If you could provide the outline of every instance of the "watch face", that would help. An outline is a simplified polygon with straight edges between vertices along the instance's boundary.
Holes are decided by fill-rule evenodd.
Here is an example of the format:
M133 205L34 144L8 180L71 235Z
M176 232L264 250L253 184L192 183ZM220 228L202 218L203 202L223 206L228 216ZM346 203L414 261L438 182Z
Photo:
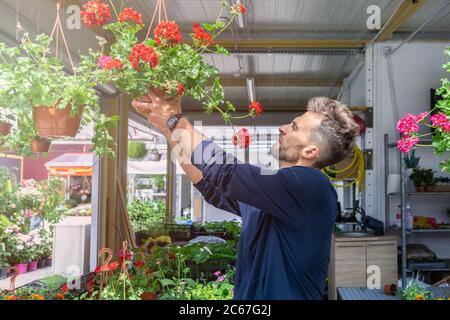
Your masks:
M167 124L170 130L173 130L176 125L178 121L179 120L175 117L173 116L172 115L169 119Z

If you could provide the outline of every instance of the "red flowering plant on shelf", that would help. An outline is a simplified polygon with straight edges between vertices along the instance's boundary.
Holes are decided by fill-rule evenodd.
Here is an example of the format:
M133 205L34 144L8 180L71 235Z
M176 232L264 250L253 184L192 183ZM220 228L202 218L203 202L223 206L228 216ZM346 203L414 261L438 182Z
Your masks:
M450 79L441 79L442 85L436 92L441 98L430 112L423 112L417 115L411 114L407 114L397 122L397 130L401 133L402 137L397 143L398 150L403 153L408 153L417 147L427 147L431 146L434 150L434 152L438 157L450 151ZM440 162L441 169L450 173L450 159ZM420 134L420 126L421 124L432 129L431 133ZM420 144L421 138L431 136L432 140L432 144ZM450 60L442 66L448 72L450 72ZM450 46L445 51L445 56L450 57Z
M229 27L238 16L247 12L247 8L242 5L229 5L227 1L221 1L222 7L219 17L214 24L203 23L194 25L190 36L192 41L185 43L180 28L176 22L168 19L160 21L153 30L153 19L147 31L147 37L142 42L137 35L145 28L142 15L138 12L131 8L124 8L124 0L119 10L111 1L104 3L99 0L95 0L84 3L82 14L85 25L89 27L100 26L114 34L115 38L114 42L108 44L103 38L99 38L101 48L99 52L90 51L91 66L95 69L97 79L104 83L114 83L122 92L127 93L136 98L147 95L148 91L154 88L162 90L172 99L176 99L182 96L189 96L201 102L207 114L219 112L226 124L231 124L234 118L254 117L262 113L262 106L256 101L251 103L245 116L235 117L231 114L236 110L233 104L225 98L225 94L219 78L217 68L205 62L202 55L206 53L229 54L226 49L215 43L215 39ZM228 9L231 18L225 23L222 15ZM157 10L164 6L164 1L159 1L153 17L156 17ZM112 23L111 11L115 15L116 21ZM106 54L106 46L109 45L109 50ZM153 38L148 37L153 33Z

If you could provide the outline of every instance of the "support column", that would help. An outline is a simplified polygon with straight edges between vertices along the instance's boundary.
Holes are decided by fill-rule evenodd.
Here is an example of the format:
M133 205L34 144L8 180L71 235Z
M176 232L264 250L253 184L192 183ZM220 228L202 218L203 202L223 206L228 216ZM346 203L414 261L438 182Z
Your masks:
M98 222L98 249L106 247L112 249L114 253L117 253L121 246L121 242L126 239L127 233L121 215L118 188L119 181L121 187L125 194L127 181L127 156L128 134L128 106L131 100L126 96L120 96L113 98L104 98L102 101L102 107L106 116L119 115L119 122L117 128L111 129L110 133L116 144L115 152L117 158L104 158L100 159L99 173L98 216L97 220Z
M166 197L167 209L166 220L169 222L173 220L175 216L176 206L176 202L175 198L176 194L176 167L174 163L171 158L172 150L168 143L167 148L167 184Z

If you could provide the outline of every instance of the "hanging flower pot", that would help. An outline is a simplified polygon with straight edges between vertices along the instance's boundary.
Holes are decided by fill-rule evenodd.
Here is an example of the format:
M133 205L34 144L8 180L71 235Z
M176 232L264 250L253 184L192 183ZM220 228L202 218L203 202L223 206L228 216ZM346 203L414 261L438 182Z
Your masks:
M33 108L33 118L36 130L41 137L75 137L80 126L82 114L84 107L79 108L78 113L71 117L72 106L69 104L63 109L59 109L55 107L39 106Z
M189 43L184 43L183 35L178 24L170 20L165 9L164 1L158 1L153 16L154 18L148 26L143 24L142 14L131 8L126 8L121 11L126 1L122 0L120 6L111 1L88 1L84 3L81 13L85 25L90 28L102 26L113 33L114 42L109 42L104 38L99 39L101 50L92 53L83 62L87 65L96 66L97 80L102 83L113 83L121 92L129 94L136 100L145 99L148 94L157 92L171 99L180 99L184 97L190 97L200 102L207 113L218 112L227 124L232 124L232 119L258 116L263 111L261 105L253 100L247 115L237 117L231 115L235 110L233 104L225 99L225 93L219 77L212 77L220 72L215 67L207 63L202 54L208 52L228 55L228 50L216 43L216 38L231 26L234 21L247 12L247 8L242 4L235 4L231 5L226 1L222 1L222 12L228 11L230 15L229 20L224 23L220 13L218 19L212 24L194 24L190 36ZM135 109L143 115L148 116L150 110L134 105ZM146 31L146 36L144 40L136 35L142 31ZM110 50L104 50L107 44ZM213 82L212 87L206 84ZM108 51L108 55L104 55L104 51ZM111 17L113 12L116 17Z
M8 136L11 131L12 125L8 123L4 122L0 122L0 136Z
M51 145L51 141L47 139L43 138L34 138L31 143L31 148L34 154L35 153L45 153L49 151Z
M74 137L80 129L82 115L86 121L82 124L93 123L93 133L92 138L93 152L100 156L114 156L114 140L111 136L109 130L115 127L118 121L118 116L107 117L103 114L99 105L98 96L95 90L96 83L95 74L87 64L81 62L76 68L71 62L73 74L68 75L58 54L60 50L51 49L51 43L55 40L58 47L58 33L53 33L50 37L44 34L38 35L35 39L31 39L28 33L24 33L22 40L18 46L12 50L7 46L0 42L0 67L0 81L2 85L1 95L2 107L13 114L17 125L13 127L10 134L1 140L10 150L14 150L19 155L28 156L32 153L31 142L36 135L44 138L61 137ZM54 31L59 30L60 36L64 31L58 18L55 24ZM56 57L51 57L49 52L56 52ZM12 122L4 120L0 117L0 122ZM65 47L69 48L68 44L64 40ZM70 62L70 50L67 49ZM58 17L60 7L58 4Z
M148 160L150 161L159 162L161 160L162 156L162 155L159 151L155 149L156 150L152 150L148 155Z

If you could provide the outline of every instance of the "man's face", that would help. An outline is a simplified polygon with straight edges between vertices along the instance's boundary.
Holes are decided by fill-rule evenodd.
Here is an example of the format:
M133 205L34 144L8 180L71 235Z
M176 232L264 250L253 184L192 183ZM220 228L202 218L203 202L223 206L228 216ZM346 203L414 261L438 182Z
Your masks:
M311 112L307 112L301 116L294 119L291 123L284 125L279 128L280 135L280 139L272 148L272 155L277 158L277 155L280 162L294 164L298 163L301 159L313 159L318 156L319 152L318 145L311 145L311 134L314 134L314 130L320 126L322 120L318 114Z

